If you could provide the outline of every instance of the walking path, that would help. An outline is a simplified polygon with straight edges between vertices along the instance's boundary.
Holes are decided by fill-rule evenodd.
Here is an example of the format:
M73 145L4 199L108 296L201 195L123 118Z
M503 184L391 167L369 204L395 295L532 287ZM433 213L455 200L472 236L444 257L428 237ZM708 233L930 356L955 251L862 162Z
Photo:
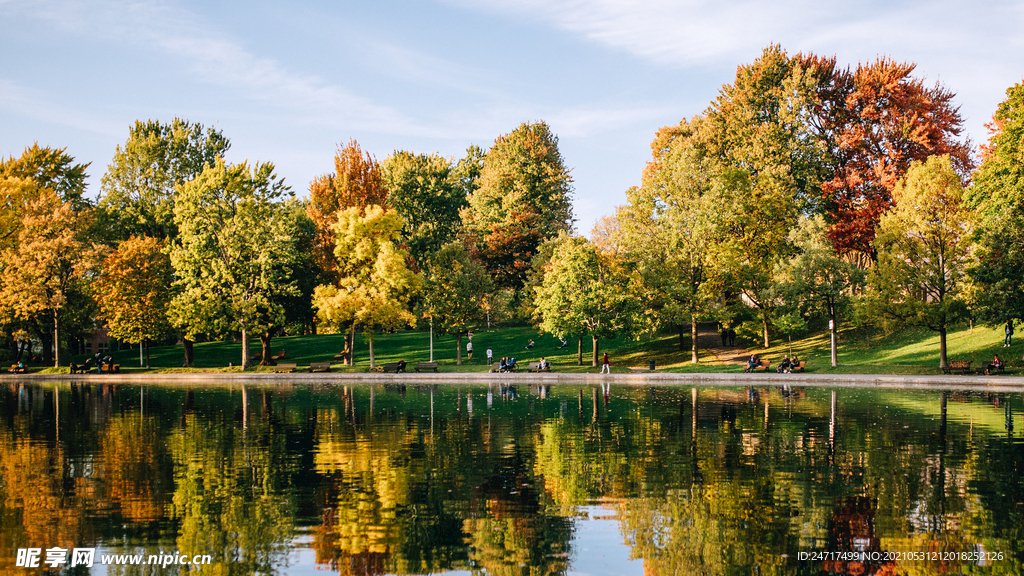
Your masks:
M698 323L698 347L705 350L714 356L721 362L725 364L746 365L751 353L743 347L739 346L733 346L727 347L722 345L721 337L714 323Z

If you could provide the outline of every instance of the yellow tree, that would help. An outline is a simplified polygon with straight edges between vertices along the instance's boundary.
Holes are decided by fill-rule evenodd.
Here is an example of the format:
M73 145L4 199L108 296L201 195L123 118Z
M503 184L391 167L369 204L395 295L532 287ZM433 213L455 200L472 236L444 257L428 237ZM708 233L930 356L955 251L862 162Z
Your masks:
M316 226L315 254L318 265L330 274L336 271L337 262L334 256L335 234L333 229L339 211L354 207L362 208L371 205L385 206L389 195L379 165L369 153L364 154L356 140L350 140L346 146L338 149L334 159L335 171L315 178L310 184L310 196L306 211Z
M164 248L164 241L151 237L140 237L132 236L105 258L101 274L95 284L101 316L105 319L111 336L130 343L146 344L146 366L149 366L148 345L150 340L167 334L171 329L167 316L167 309L171 296L170 287L173 280L170 260Z
M3 252L0 282L0 305L8 318L27 321L40 315L47 317L52 321L54 349L54 366L60 366L60 327L69 295L78 288L89 271L95 251L86 239L86 232L93 217L92 210L75 210L71 201L63 201L53 190L43 188L36 199L29 202L24 213L16 247L9 248Z
M353 207L341 211L333 228L335 233L335 254L340 278L337 284L317 286L314 293L314 303L318 316L330 329L350 329L350 338L357 328L362 328L368 337L371 368L375 368L374 335L379 330L393 330L415 323L415 317L409 310L409 299L420 291L422 282L420 277L407 267L408 255L398 244L405 223L400 216L379 206L371 205L364 210Z

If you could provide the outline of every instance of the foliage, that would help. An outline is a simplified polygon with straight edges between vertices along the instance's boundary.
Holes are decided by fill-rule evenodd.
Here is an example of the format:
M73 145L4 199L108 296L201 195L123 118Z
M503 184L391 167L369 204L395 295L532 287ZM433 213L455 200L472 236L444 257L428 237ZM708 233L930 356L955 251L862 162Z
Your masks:
M314 223L317 231L315 250L318 265L326 272L331 280L336 279L335 237L334 226L338 219L338 213L342 210L354 207L387 206L388 191L376 160L368 153L364 154L355 140L350 140L346 146L337 150L334 160L335 171L315 178L310 184L310 193L307 213Z
M176 235L173 210L176 188L198 176L206 166L213 166L218 158L223 158L230 146L230 141L214 128L204 129L203 125L176 118L169 123L162 123L155 120L137 121L129 129L129 136L123 147L119 145L101 183L101 198L99 205L107 217L110 240L121 241L133 236L147 236L159 239L172 238Z
M123 242L104 259L101 273L93 284L101 316L106 322L110 335L125 342L134 343L161 338L170 332L171 328L167 317L173 273L169 257L165 249L165 241L150 237L137 237L133 236Z
M182 186L174 206L175 222L180 234L171 246L170 257L177 279L174 285L179 291L172 300L171 321L191 338L200 333L224 334L241 331L243 343L243 366L248 365L248 336L253 333L259 334L263 343L263 362L267 361L270 335L285 322L282 299L297 292L290 267L296 256L294 244L295 228L294 221L280 200L291 191L274 175L272 163L260 163L250 169L247 163L228 165L220 158L213 166L208 166L200 176Z
M454 239L461 227L460 211L466 204L466 197L463 187L458 183L448 160L436 154L415 154L403 151L396 151L381 164L381 172L388 191L388 203L406 223L403 232L404 241L413 260L421 267L444 245Z
M963 185L948 156L932 156L925 162L913 162L905 178L898 183L893 193L895 205L881 220L875 245L879 255L878 265L871 271L870 282L873 289L871 308L879 313L907 324L926 327L940 334L940 367L947 367L945 338L949 323L962 312L963 304L959 297L966 281L965 274L969 253L969 236L972 224L972 214L963 201Z
M36 145L27 147L19 158L0 159L0 249L13 246L21 228L23 214L30 203L36 201L43 190L49 190L57 194L62 200L70 202L74 210L88 209L89 203L83 196L86 186L88 164L74 164L74 158L66 153L66 148L56 149Z
M974 174L971 187L966 190L966 201L977 211L979 218L975 239L976 243L975 262L970 272L979 289L980 315L991 323L1002 323L1011 318L1024 319L1024 284L1020 281L1024 276L1024 223L1020 216L1024 211L1024 82L1015 85L1007 90L1007 98L999 106L990 125L991 135L988 144L982 147L982 163Z
M612 338L629 329L629 320L636 302L626 291L626 277L609 258L601 255L593 245L584 239L564 236L554 253L545 273L543 285L536 289L535 304L541 318L540 328L561 337L582 337L588 335L592 338L592 367L598 364L598 341L602 338Z
M479 326L485 317L485 297L492 290L491 279L482 265L471 258L469 253L460 243L452 243L445 246L433 256L424 284L426 314L432 318L433 324L440 332L456 335L456 364L461 365L462 335Z
M354 207L340 211L335 226L335 254L339 279L338 283L317 286L314 293L314 304L319 318L328 329L361 329L368 334L371 368L375 367L374 336L377 331L388 331L415 324L415 316L409 311L409 300L421 289L422 279L407 267L407 253L397 245L405 223L400 216L379 206L370 205L364 210Z
M892 205L894 188L913 162L938 154L949 155L957 172L965 176L972 168L970 143L955 140L962 130L962 119L953 100L956 94L938 84L927 88L923 80L912 76L917 65L881 58L870 64L860 64L855 71L835 69L833 61L815 59L815 63L826 66L830 73L826 85L822 86L814 111L817 123L828 136L835 174L821 186L831 224L829 236L839 254L853 252L873 256L872 240L881 217Z
M8 320L28 321L42 317L49 321L54 339L54 366L60 366L60 329L66 314L64 309L73 293L85 290L84 282L90 274L96 253L86 236L93 215L91 210L76 210L71 200L64 201L52 190L43 188L36 199L29 202L24 212L16 247L7 248L2 255L2 273L0 277L0 308Z
M532 257L540 243L570 229L572 223L571 178L558 149L557 139L545 122L524 123L511 133L498 137L484 158L478 181L478 188L468 196L469 207L462 211L463 222L478 244L476 256L487 266L498 287L519 290L524 285Z

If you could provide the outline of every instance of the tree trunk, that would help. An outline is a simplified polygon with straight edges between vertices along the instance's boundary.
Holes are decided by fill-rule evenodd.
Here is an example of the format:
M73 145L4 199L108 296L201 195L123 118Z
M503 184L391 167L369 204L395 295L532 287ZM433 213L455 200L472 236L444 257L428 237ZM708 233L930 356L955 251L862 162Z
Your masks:
M241 333L242 347L242 363L241 365L243 370L249 367L249 343L248 334L246 330L242 329Z
M945 327L939 328L940 344L940 369L944 369L948 368L947 349L947 332Z
M376 368L375 360L374 347L374 333L369 331L368 336L368 347L370 362L370 369L372 370Z
M271 352L271 339L272 337L269 331L260 335L260 339L262 348L260 365L265 366L272 366L270 358L274 355Z
M60 366L60 362L59 345L59 316L55 311L54 316L54 340L53 344L54 354L54 366L55 368Z
M348 366L354 366L354 324L347 333L345 337L347 354L346 358L344 360L344 364Z
M460 366L462 365L462 358L461 354L462 346L461 344L462 340L462 334L460 331L457 335L457 365Z
M696 315L691 315L691 338L692 354L691 363L696 365L699 361L698 344L698 329Z
M579 338L578 339L578 365L582 366L583 365L582 360L582 337L581 337Z
M184 367L190 368L194 367L194 354L193 341L182 335L182 341L184 352Z
M592 337L592 367L598 366L599 346L599 339L596 337Z
M768 318L766 313L762 313L763 335L763 340L764 348L767 349L770 347L768 322Z

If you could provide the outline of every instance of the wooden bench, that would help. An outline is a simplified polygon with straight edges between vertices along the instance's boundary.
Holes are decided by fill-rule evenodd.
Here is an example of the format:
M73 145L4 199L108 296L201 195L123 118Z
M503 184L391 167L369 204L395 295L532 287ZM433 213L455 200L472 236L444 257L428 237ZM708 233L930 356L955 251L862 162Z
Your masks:
M331 368L331 362L312 362L309 367L310 372L322 371L326 372L330 372Z
M294 372L297 368L297 363L283 363L275 365L274 369L274 373L289 373Z
M499 372L500 366L500 362L494 362L489 369L490 374L491 373L495 373Z
M749 367L745 368L745 372L762 371L767 371L770 366L770 361L762 359L759 364L760 365L753 367L752 371Z
M90 366L87 364L79 365L74 363L70 363L69 367L70 369L70 373L73 374L79 373L84 374L90 371Z
M963 374L968 374L971 370L972 361L966 360L953 360L949 362L948 367L942 369L945 374L950 374L953 372L959 372Z
M399 371L404 372L406 366L404 362L398 362L394 363L388 363L384 364L377 369L385 373L390 372L398 373Z
M532 362L528 364L527 372L551 372L550 366L550 362L547 368L543 369L540 368L540 362Z
M431 370L438 373L439 363L437 362L418 362L414 371L418 372Z
M803 372L805 371L806 361L800 361L798 365L793 367L791 367L790 371L793 372Z
M15 365L12 365L8 371L10 373L25 373L26 371L26 367L24 366L19 367L16 363Z
M276 355L271 357L270 360L276 362L280 360L285 358L285 351L283 350Z
M106 374L115 373L120 373L120 364L100 364L98 371L100 373L108 373Z

